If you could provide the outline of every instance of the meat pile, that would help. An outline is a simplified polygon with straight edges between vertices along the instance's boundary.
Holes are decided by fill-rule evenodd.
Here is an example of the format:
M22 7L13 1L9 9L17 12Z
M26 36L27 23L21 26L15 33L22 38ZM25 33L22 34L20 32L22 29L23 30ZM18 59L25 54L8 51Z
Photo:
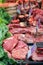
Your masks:
M9 29L9 30L13 35L13 36L9 38L4 40L3 43L3 47L5 51L6 52L7 52L9 57L14 57L12 58L17 59L21 60L19 59L23 60L21 59L25 60L27 54L29 49L27 45L27 42L29 44L30 43L43 42L43 10L38 9L34 9L32 12L32 14L34 18L31 18L30 20L29 22L31 26L29 27L28 25L26 28L23 24L23 28L21 25L20 27L20 23L19 19L17 20L12 20L10 24L8 25ZM34 51L32 55L32 58L35 62L37 60L38 61L43 60L43 56L42 55L38 56L40 55L36 53L38 52ZM38 23L39 18L40 19L40 23L41 23L39 27L39 29L38 27L36 32L36 26L33 26L31 25L35 23L35 25L37 21ZM31 20L32 19L35 19L33 20ZM36 21L34 22L34 20Z
M27 34L28 37L25 37L25 35L20 35L20 37L18 36L20 38L21 37L22 40L27 41L27 43L30 43L31 42L34 43L34 40L35 42L43 42L43 27L38 28L37 33L36 33L36 27L31 26L31 27L25 27L25 28L15 28L13 26L9 26L9 31L14 35L16 34L18 35L18 34ZM37 37L35 38L35 36ZM10 28L11 28L11 29ZM37 36L36 36L37 35Z
M4 40L3 43L3 47L5 51L6 52L7 52L9 57L11 58L12 57L15 59L19 59L17 60L24 59L25 61L26 55L27 53L29 48L28 47L23 41L19 40L18 40L17 36L13 36L9 38Z
M22 26L20 26L21 24L20 23L21 21L19 19L15 20L17 19L12 20L10 24L8 25L9 29L9 30L12 34L19 33L27 33L36 34L36 25L39 25L38 32L38 34L43 34L43 10L41 10L37 8L35 9L33 9L32 14L30 17L28 22L29 22L31 26L30 27L28 26L24 27L26 26L24 24L26 23L22 24ZM39 21L40 18L40 23L38 23ZM35 27L33 26L31 25L35 25ZM22 23L23 23L23 22L22 21Z
M14 34L15 35L7 39L6 39L3 41L3 47L6 53L7 52L8 53L8 57L10 57L10 58L13 57L14 59L17 59L17 60L25 60L26 59L26 55L27 55L29 48L28 45L26 43L30 44L28 43L41 42L42 41L43 42L43 36L41 36L41 38L39 37L36 38L36 41L32 35L29 35L29 34ZM32 58L32 60L34 60L34 61L42 61L43 60L43 54L39 54L35 51L32 53L32 57L31 58ZM36 50L38 51L37 49ZM41 38L42 38L42 39Z

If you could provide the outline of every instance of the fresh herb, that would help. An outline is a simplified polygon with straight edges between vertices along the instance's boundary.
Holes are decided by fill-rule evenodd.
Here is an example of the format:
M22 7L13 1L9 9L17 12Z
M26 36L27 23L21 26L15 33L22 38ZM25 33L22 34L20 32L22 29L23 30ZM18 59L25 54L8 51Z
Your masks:
M0 65L17 65L16 59L15 61L13 58L9 58L7 54L4 50L2 46L3 42L3 40L13 35L9 32L9 30L7 24L9 24L11 19L8 13L7 14L4 8L0 8Z
M6 1L4 0L0 0L0 3L4 3Z
M1 45L0 48L0 59L3 58L4 54L4 51Z
M6 24L2 23L0 25L0 46L5 38L5 34L6 35L8 31L8 26L7 28Z
M1 21L3 21L7 24L9 24L11 20L11 19L10 15L6 12L5 8L0 8L0 15L1 19L0 17Z
M6 65L4 62L0 61L0 65Z

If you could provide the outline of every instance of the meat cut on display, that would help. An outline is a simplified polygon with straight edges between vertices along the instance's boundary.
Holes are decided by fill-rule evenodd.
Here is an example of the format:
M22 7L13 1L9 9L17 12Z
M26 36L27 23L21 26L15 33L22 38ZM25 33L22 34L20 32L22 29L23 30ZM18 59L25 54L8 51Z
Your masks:
M15 36L11 37L3 41L3 46L7 51L11 51L17 44L18 40L13 37Z
M25 60L26 59L27 51L28 53L28 48L26 47L21 48L19 49L20 48L16 49L13 49L12 52L12 57L15 59L21 60L19 59L23 60L21 59Z
M9 57L13 57L14 59L21 59L21 60L24 59L25 60L26 57L26 54L27 54L28 50L29 49L25 42L22 41L20 41L16 38L16 41L14 35L13 37L9 38L8 39L4 40L3 47L6 53L7 52ZM12 42L12 40L14 41ZM10 43L9 42L10 42ZM13 43L13 44L12 44Z

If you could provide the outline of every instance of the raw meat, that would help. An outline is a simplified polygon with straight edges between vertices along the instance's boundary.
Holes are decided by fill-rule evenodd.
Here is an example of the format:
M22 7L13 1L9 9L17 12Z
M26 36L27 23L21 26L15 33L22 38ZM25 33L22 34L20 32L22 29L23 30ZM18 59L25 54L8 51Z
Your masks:
M13 49L12 53L12 57L15 59L20 59L18 60L22 59L21 60L23 59L23 61L26 57L27 51L28 53L28 48L26 47L22 47L24 48L17 49Z
M27 44L26 44L22 41L18 39L18 35L19 36L23 34L18 34L16 35L15 33L15 35L5 40L4 39L3 47L5 51L6 53L7 51L8 57L12 58L10 57L13 57L15 59L25 59L26 58L26 54L27 54L29 48L28 48Z
M17 45L18 41L15 37L14 39L14 36L13 36L9 38L4 40L3 47L4 48L8 51L10 51Z
M26 57L26 55L28 51L28 46L22 41L18 41L18 46L17 44L16 49L15 47L12 51L12 57L16 59L25 59Z
M33 35L31 35L27 33L28 34L14 34L14 36L18 36L18 40L23 41L27 43L33 43L34 42L34 38Z
M26 45L27 44L22 41L18 41L18 45L17 45L16 49L18 49L26 47L28 48L28 46Z

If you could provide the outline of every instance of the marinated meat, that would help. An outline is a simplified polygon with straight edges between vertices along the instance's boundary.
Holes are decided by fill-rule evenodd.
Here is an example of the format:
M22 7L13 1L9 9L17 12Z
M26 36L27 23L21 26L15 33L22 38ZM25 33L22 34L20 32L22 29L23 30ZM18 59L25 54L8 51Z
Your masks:
M10 51L17 45L18 41L18 40L13 37L15 36L13 36L9 38L4 40L3 47L5 49L8 51Z

